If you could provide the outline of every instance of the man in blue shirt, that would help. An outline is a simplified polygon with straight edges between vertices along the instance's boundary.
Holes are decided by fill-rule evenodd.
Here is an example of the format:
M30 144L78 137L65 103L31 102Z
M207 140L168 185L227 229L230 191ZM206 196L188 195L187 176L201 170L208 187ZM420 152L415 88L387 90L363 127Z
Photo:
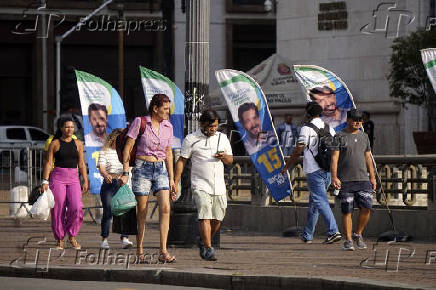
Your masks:
M293 150L295 146L297 140L299 136L299 130L297 126L292 123L292 115L288 114L285 114L285 120L283 123L279 124L276 131L278 136L280 140L280 143L284 156L289 156Z

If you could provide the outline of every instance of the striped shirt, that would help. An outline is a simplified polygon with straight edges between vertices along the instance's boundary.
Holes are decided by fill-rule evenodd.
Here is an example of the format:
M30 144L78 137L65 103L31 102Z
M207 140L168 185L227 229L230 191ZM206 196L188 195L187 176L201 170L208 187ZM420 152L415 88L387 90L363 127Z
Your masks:
M98 166L101 168L105 168L105 169L107 173L120 174L123 172L123 166L119 161L117 153L115 149L108 149L106 150L101 150L99 154L98 162Z

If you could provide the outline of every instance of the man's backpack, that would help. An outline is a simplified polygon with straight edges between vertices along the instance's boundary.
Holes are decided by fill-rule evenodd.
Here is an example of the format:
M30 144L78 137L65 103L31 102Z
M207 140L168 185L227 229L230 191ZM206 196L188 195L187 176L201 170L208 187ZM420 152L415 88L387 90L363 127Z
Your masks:
M321 129L317 127L312 123L307 124L307 126L313 129L317 133L318 139L318 152L316 156L314 156L312 150L309 149L313 156L319 167L327 172L330 172L331 153L333 144L334 137L330 133L330 129L328 124L325 124L325 127Z
M129 128L129 127L123 129L121 133L117 136L116 141L116 151L120 162L123 163L123 153L125 145L127 141L128 136L127 135ZM137 146L142 135L145 131L146 125L146 121L144 116L142 116L141 119L141 123L138 135L135 141L135 143L130 153L129 164L130 167L133 167L135 163L136 156Z

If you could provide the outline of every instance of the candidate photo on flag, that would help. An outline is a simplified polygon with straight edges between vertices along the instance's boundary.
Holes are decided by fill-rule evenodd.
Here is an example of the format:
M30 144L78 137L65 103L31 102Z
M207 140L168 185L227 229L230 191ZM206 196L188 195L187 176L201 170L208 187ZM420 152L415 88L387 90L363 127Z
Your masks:
M339 131L346 127L346 123L347 113L350 109L355 107L353 98L351 93L344 82L340 78L330 71L318 66L310 65L294 65L294 71L298 80L303 87L307 98L307 102L314 101L318 102L323 109L321 119L336 131Z
M90 186L90 193L99 195L103 177L100 174L97 168L99 152L104 143L107 136L114 128L126 128L126 121L123 103L117 91L108 83L98 77L85 72L75 70L83 118L85 146L89 172Z
M284 165L284 159L272 121L265 97L259 85L249 76L243 72L229 69L215 71L216 77L227 104L229 110L247 151L256 169L269 190L273 198L277 201L291 195L291 187L289 175L282 175L280 172Z

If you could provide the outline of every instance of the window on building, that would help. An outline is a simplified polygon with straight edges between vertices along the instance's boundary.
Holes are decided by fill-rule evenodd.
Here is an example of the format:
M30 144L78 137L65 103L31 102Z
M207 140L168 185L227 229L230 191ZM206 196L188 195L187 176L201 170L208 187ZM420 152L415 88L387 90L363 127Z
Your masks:
M273 10L274 1L272 0L226 0L226 11L229 13L267 13Z
M247 71L267 58L276 52L276 28L275 21L264 21L263 23L258 20L252 21L232 20L227 22L227 41L230 45L227 46L227 66L242 71Z
M348 28L348 24L347 19L348 15L346 7L346 2L342 1L341 2L321 3L319 4L318 25L318 31L341 30L345 30Z

